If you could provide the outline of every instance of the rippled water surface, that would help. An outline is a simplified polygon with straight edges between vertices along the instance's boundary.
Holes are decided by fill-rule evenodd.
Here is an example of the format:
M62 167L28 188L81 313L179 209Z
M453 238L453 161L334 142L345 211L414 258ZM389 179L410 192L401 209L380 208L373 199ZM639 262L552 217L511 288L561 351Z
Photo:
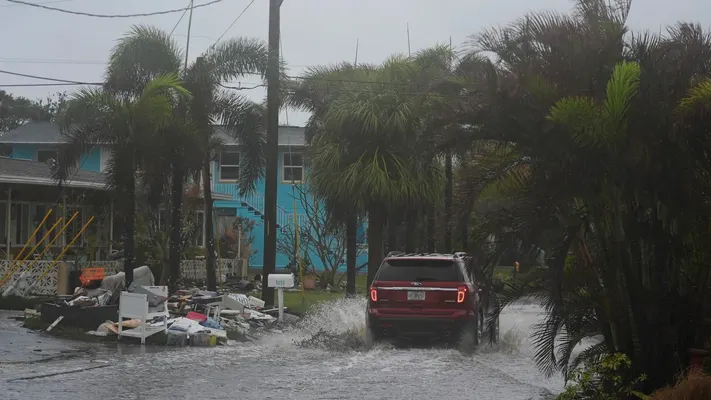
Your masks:
M11 400L28 399L76 400L119 399L173 400L178 399L332 399L495 399L500 400L547 399L562 389L561 378L546 379L534 366L528 336L531 326L539 321L541 309L534 305L516 305L505 310L501 320L502 343L497 347L484 347L471 357L454 350L441 348L397 348L385 344L367 352L362 350L362 332L364 325L365 300L346 300L326 303L294 328L263 336L258 342L211 348L176 348L92 345L60 340L25 331L5 313L0 313L0 398ZM29 380L14 379L79 369L93 366L92 370Z

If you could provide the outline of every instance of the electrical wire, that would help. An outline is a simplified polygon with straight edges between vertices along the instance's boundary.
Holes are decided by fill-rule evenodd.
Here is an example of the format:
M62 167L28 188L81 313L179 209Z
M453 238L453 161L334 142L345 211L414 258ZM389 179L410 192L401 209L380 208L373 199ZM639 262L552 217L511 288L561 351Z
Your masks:
M32 3L20 0L6 0L6 1L20 5L24 5L63 13L77 15L101 18L119 18L142 17L160 15L175 13L184 11L191 8L190 7L175 9L147 13L127 14L110 15L104 14L97 14L70 10L42 5L43 4ZM194 6L193 9L195 9L209 6L224 1L222 0L213 0L206 3Z
M37 4L52 4L57 3L70 2L75 0L53 0L55 1L50 1L39 3L34 3ZM0 5L0 8L5 8L14 7L25 6L22 4L10 4L8 5Z
M63 83L81 85L88 84L90 83L85 82L52 78L33 75L25 74L14 72L4 70L0 70L0 73L16 76L25 77L35 79L44 80Z
M84 85L99 86L103 83L84 83L80 84L76 83L38 83L34 84L0 84L0 87L42 87L73 86Z
M192 3L189 3L187 8L183 11L183 13L172 29L169 35L170 36L172 36L178 26L187 13L190 7L190 4Z
M359 84L383 87L389 86L408 87L417 88L417 85L407 84L409 83L391 82L365 81L360 80L338 79L332 79L297 76L286 76L294 80L303 80L319 82L334 83L348 83ZM46 80L63 84L62 86L79 85L101 85L101 83L91 82L87 82L59 79L0 70L1 73L35 79ZM327 86L326 90L330 92L372 93L377 93L381 90L370 89L366 90L359 90L350 88L344 89L329 90ZM248 90L266 86L266 84L259 84L249 87L242 87L240 82L238 87L225 85L217 83L225 88L236 90ZM402 91L398 91L399 95L406 95L418 96L430 93L429 91L418 90L408 92ZM8 87L37 86L59 86L55 83L51 84L16 84ZM1 83L0 86L8 86ZM459 96L462 97L472 97L470 96ZM293 89L288 91L293 92Z
M250 2L235 19L223 33L222 33L211 47L214 47L227 33L235 24L250 7L255 1L256 0L251 0Z

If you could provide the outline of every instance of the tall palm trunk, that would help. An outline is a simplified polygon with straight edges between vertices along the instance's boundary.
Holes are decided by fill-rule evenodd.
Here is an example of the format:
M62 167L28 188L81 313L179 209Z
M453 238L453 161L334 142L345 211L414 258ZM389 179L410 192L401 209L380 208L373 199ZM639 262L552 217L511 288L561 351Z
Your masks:
M357 226L358 220L355 213L350 213L346 219L346 269L347 267L346 276L347 281L346 288L346 296L349 297L355 296L356 292L356 267L357 258L356 260L357 250Z
M216 272L216 256L213 221L213 203L211 187L210 157L205 157L203 164L203 185L204 207L205 241L207 284L208 290L215 291L217 287Z
M448 151L445 158L445 169L446 183L444 197L444 251L447 253L452 253L452 210L453 188L452 154Z
M410 207L406 210L406 221L405 244L405 253L414 253L416 249L415 240L415 236L417 229L417 212L414 208Z
M178 288L178 281L180 278L180 270L182 239L182 206L184 194L184 183L185 173L180 155L176 154L173 163L173 169L171 179L171 212L170 233L169 256L169 275L168 284L170 293L174 293Z
M391 252L397 250L397 238L399 219L399 214L392 210L388 212L387 223L387 247L384 251Z
M430 205L427 210L426 215L426 226L427 224L426 233L426 240L427 252L431 253L435 252L436 243L435 240L435 205Z
M383 258L383 230L386 220L386 216L382 209L382 208L377 207L369 211L368 232L368 260L367 285L369 288L372 283Z
M133 167L131 172L126 174L126 199L124 221L124 262L125 284L127 289L133 281L134 271L136 267L135 246L135 239L134 235L135 225L136 203L135 179Z

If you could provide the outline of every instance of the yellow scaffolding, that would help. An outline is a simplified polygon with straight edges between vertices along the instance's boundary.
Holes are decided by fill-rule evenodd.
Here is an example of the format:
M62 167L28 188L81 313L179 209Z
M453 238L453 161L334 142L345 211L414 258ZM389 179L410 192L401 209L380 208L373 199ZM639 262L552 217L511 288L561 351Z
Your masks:
M52 231L56 227L57 223L56 222L40 240L24 257L23 254L30 242L34 239L41 228L45 223L52 211L52 209L50 209L45 215L23 247L11 264L6 274L0 282L0 288L16 273L18 269L22 269L23 264L29 256L33 253ZM23 257L19 263L16 262L22 257Z
M64 255L67 251L81 235L92 222L95 218L93 215L87 222L79 231L70 242L71 243L67 244L59 255L43 272L40 276L35 282L32 286L34 286L40 282L52 269L59 261ZM67 223L64 228L65 228L69 225ZM75 216L79 213L77 212Z

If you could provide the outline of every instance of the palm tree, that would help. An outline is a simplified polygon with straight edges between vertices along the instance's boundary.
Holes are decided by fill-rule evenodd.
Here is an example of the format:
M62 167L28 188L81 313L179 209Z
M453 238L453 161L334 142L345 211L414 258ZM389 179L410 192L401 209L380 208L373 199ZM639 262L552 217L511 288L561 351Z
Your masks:
M118 210L124 219L124 268L127 287L133 281L133 271L136 267L134 239L134 224L136 201L136 171L141 169L145 160L150 158L152 148L147 146L163 127L168 124L173 114L173 108L180 98L188 97L189 92L183 87L175 74L157 75L147 82L140 93L119 95L103 89L88 88L79 90L72 98L61 124L61 129L67 137L67 142L59 151L55 173L55 177L61 182L66 180L82 155L99 143L107 146L111 149L112 157L107 170L108 183L114 192Z
M291 106L311 113L305 129L309 152L306 158L309 168L309 183L312 187L312 192L315 196L314 201L323 201L325 210L330 216L326 219L331 223L345 226L346 238L346 296L352 296L356 294L357 251L358 241L357 234L359 217L362 211L362 206L353 200L359 199L356 193L340 198L336 197L331 191L331 182L319 176L320 167L318 163L319 159L312 156L310 148L319 151L318 147L313 146L313 139L318 137L321 133L323 123L322 119L331 101L341 93L340 87L343 82L357 78L359 71L366 71L373 70L374 66L366 65L357 66L347 63L330 66L320 66L309 68L301 82L293 83L288 102ZM311 177L315 172L315 179Z
M418 71L417 65L405 57L393 57L376 68L354 70L352 79L341 81L338 94L329 99L327 107L317 113L318 129L311 141L310 154L312 168L311 181L323 193L343 204L361 205L368 214L368 285L372 282L383 256L383 229L390 211L402 205L422 200L434 202L437 197L441 179L441 171L431 157L421 157L426 138L419 134L426 108L426 97L412 91Z
M107 87L120 92L135 92L154 75L169 72L180 74L193 95L192 99L179 107L177 116L191 129L175 127L167 132L165 150L169 153L172 201L171 224L171 275L177 275L179 270L181 205L186 180L194 169L201 171L205 218L207 279L209 289L214 290L216 286L215 266L216 258L213 223L213 206L211 186L210 166L217 143L215 136L214 124L218 123L238 140L244 151L240 160L239 192L243 194L255 189L256 180L263 176L265 163L263 150L264 138L264 107L222 87L222 82L233 80L251 73L265 74L267 51L266 45L258 40L241 38L224 41L212 47L190 64L181 68L182 53L180 49L167 33L151 27L137 26L121 39L111 53L107 75ZM188 162L188 156L198 154L197 164Z
M578 363L598 360L604 353L623 352L631 358L635 372L649 375L648 389L666 385L686 366L686 350L706 340L702 335L703 316L709 311L698 301L709 293L708 217L711 213L708 201L709 145L704 138L710 123L703 117L709 106L711 69L707 61L711 52L711 36L696 25L681 24L670 29L668 36L645 35L624 37L629 2L620 0L615 8L593 0L578 0L574 15L533 14L502 30L491 30L476 38L477 50L492 51L497 57L496 63L480 62L471 78L478 102L461 105L461 120L471 128L467 136L472 155L478 149L477 168L467 174L463 192L478 213L476 230L495 237L489 262L495 263L505 245L546 252L545 268L535 269L523 280L510 286L504 295L512 299L522 295L540 297L549 314L533 335L537 362L546 372L567 371ZM603 338L575 358L573 348L585 338ZM490 145L475 149L478 142Z

